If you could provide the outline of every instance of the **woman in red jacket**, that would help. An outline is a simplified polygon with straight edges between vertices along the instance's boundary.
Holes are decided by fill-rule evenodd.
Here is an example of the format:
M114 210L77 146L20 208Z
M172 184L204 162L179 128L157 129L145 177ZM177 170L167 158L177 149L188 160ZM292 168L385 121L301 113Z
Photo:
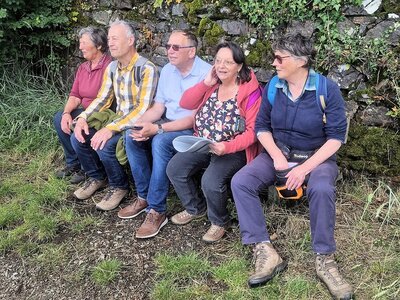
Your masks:
M247 66L245 62L245 56L241 48L233 42L225 42L218 45L214 65L204 80L186 91L183 95L180 104L182 108L195 110L194 123L194 135L212 140L209 153L191 152L179 152L170 161L167 168L167 173L185 209L171 218L172 223L182 225L202 216L207 212L211 226L202 239L207 242L215 242L222 238L225 233L225 229L230 220L227 208L228 186L233 175L256 156L258 149L254 128L256 116L260 105L261 93L258 82L254 74ZM201 189L203 193L198 189L196 174L206 169L201 179Z

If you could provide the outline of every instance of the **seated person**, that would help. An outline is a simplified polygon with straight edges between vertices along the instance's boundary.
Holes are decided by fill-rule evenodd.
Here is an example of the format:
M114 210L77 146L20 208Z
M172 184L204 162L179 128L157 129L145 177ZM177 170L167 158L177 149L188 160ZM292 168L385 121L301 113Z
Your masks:
M268 97L268 92L264 92L260 109L256 122L256 134L265 150L233 177L231 185L238 216L243 244L254 244L255 273L249 277L249 286L254 287L264 284L286 268L287 264L278 254L271 243L259 195L260 190L273 184L277 171L289 169L289 163L283 152L309 151L310 157L290 169L286 176L286 186L288 190L296 190L304 184L305 178L309 176L307 184L307 196L309 201L311 236L312 247L315 254L315 263L317 275L327 286L331 294L338 299L352 299L353 289L339 273L334 257L336 246L334 237L335 221L335 182L338 172L335 154L345 140L347 122L346 122L344 101L339 88L333 81L326 79L327 94L325 100L326 108L322 109L316 92L321 78L311 67L315 53L310 40L298 34L292 34L280 38L273 44L274 60L272 65L276 68L278 80L275 86L276 94L273 102Z
M104 71L112 59L107 53L108 49L106 32L102 29L91 27L87 27L79 30L79 47L83 56L87 61L83 63L78 67L70 94L63 111L57 112L54 118L54 125L59 139L63 148L66 162L66 167L56 172L56 178L63 178L71 175L70 182L74 184L84 181L85 177L76 153L72 147L70 139L72 120L76 117L95 99L102 82Z
M135 234L136 238L149 238L155 236L167 222L166 213L167 205L166 201L169 189L169 181L165 171L169 161L175 153L172 142L177 136L192 134L193 118L193 112L179 107L179 101L184 91L202 80L210 69L210 65L195 55L198 43L196 36L189 32L177 30L172 32L166 45L169 63L163 67L161 74L154 105L135 123L143 129L128 131L126 137L126 150L137 192L137 196L132 204L122 209L117 215L121 218L133 218L145 210L147 214L145 220ZM167 120L161 120L165 111Z
M245 62L245 56L241 48L233 42L225 42L218 45L214 65L203 81L185 92L180 103L182 107L189 109L196 109L194 130L196 135L212 140L209 153L193 152L178 152L170 161L167 168L167 173L185 209L171 218L172 223L181 225L185 224L196 218L203 216L206 210L211 226L203 237L205 242L214 242L223 237L226 227L230 220L227 208L228 188L232 176L248 162L256 156L258 147L254 130L255 119L261 102L261 91L257 80L254 74L247 66ZM201 188L206 200L196 186L196 175L205 168L205 171L201 179Z
M121 132L134 123L148 108L153 100L158 80L158 73L157 68L154 64L138 54L135 47L135 31L132 25L125 21L115 21L110 26L108 34L108 45L112 56L118 60L111 62L106 70L101 88L95 100L76 119L76 125L71 140L72 145L84 170L89 178L82 186L73 193L76 198L82 200L89 198L99 189L106 186L108 181L109 188L106 194L100 202L96 204L96 208L104 211L116 208L128 192L128 177L116 156L116 146L121 136ZM100 111L105 126L97 129L90 127L87 121L95 115L99 116ZM116 115L108 110L114 102L116 106Z

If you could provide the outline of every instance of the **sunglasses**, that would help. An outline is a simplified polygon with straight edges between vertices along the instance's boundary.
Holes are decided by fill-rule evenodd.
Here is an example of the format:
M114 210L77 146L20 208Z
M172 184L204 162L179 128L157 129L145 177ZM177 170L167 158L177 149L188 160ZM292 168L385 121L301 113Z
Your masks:
M290 55L286 56L274 55L273 57L275 62L276 59L278 63L281 64L283 63L283 59L290 57L292 56Z
M165 48L168 50L171 48L175 51L179 51L180 49L189 48L196 47L192 45L193 46L181 46L174 44L166 44Z

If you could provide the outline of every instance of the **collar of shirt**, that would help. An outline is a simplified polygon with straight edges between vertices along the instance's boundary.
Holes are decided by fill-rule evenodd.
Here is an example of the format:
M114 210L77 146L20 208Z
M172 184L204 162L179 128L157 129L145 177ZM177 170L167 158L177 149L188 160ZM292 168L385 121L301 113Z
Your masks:
M199 60L201 59L197 56L196 56L193 63L192 68L185 76L186 77L190 75L194 76L201 75L202 73L202 71L199 65ZM175 67L177 66L173 66L174 68L174 72L181 74L179 70Z
M123 70L128 71L132 71L133 68L136 62L139 58L139 53L138 55L137 51L131 59L129 63L126 67L122 67L121 63L118 60L118 69L122 71Z
M84 67L86 71L90 73L90 72L95 70L98 69L102 68L104 63L106 59L107 54L104 53L103 55L96 66L92 70L91 67L91 63L90 61L86 61L83 66Z
M302 93L299 97L299 98L303 95L305 90L311 91L315 91L316 89L316 73L313 69L309 69L307 80ZM288 85L287 81L283 79L279 79L275 86L276 88L280 88L283 92L291 101L295 101L292 97L292 96L288 87Z

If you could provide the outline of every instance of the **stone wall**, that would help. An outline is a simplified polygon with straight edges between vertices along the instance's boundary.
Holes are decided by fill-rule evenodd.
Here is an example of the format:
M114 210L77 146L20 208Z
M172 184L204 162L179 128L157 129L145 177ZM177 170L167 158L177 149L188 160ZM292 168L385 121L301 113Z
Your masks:
M80 12L79 25L95 24L104 26L117 19L125 19L133 21L139 33L138 50L144 55L161 67L167 63L166 50L163 46L167 43L169 33L174 29L189 29L197 33L200 41L199 54L207 60L212 61L214 45L225 39L238 42L246 52L248 64L253 68L260 82L267 82L272 74L270 41L264 39L264 33L251 26L233 0L209 1L204 0L182 1L170 1L171 3L155 10L152 1L116 0L92 0L80 3L76 9ZM377 103L371 94L362 92L371 84L386 84L369 82L370 74L366 74L361 70L349 65L338 65L328 71L327 75L339 84L346 100L347 108L351 121L348 144L340 150L341 165L349 170L355 170L374 174L397 175L400 170L400 140L397 132L399 128L398 119L388 116L389 109L385 103ZM365 36L367 42L383 35L400 54L399 42L400 38L400 5L395 1L365 0L365 7L346 7L343 12L346 17L344 21L337 24L339 30L348 34ZM310 38L316 29L314 23L293 21L285 30L290 31L299 31ZM383 33L390 27L394 28L389 35ZM387 100L395 102L396 98Z

